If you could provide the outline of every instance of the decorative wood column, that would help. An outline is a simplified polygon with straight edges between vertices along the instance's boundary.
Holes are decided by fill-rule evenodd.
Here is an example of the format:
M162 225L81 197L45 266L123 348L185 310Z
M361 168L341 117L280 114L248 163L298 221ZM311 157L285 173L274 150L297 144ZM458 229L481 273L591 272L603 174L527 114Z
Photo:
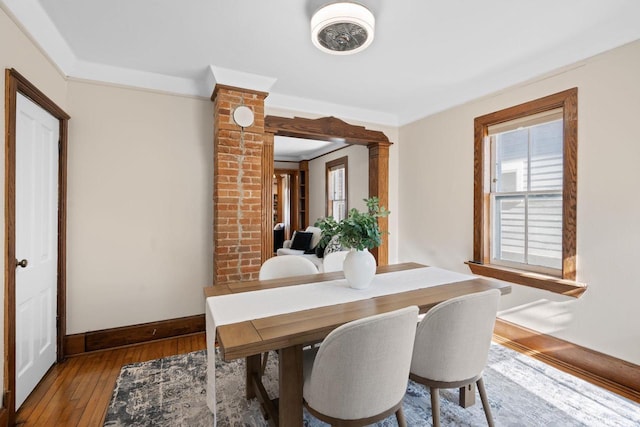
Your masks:
M263 146L265 142L264 123L264 101L266 93L216 84L212 97L214 104L214 186L213 192L214 248L213 262L214 270L214 284L257 279L263 256L263 179L263 165L264 159ZM254 122L250 127L243 128L235 123L232 116L233 112L238 105L245 105L252 109L255 117ZM271 149L271 159L273 155L273 138L269 142Z
M263 262L273 256L274 246L273 240L274 236L273 230L274 226L273 221L273 180L274 158L274 134L266 132L264 135L264 140L262 154L262 202L261 217L263 242L261 260Z
M375 142L368 145L369 153L369 197L377 196L379 200L380 205L388 208L389 204L388 189L389 163L389 152L390 142ZM378 221L382 234L383 241L382 245L376 248L371 251L377 261L378 265L388 265L388 217L379 217Z

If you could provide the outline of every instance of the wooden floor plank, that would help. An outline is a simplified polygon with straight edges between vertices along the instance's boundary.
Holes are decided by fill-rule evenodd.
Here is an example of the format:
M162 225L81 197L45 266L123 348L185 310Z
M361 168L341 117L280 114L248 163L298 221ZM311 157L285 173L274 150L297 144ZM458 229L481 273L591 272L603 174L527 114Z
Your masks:
M100 381L100 386L96 388L92 397L96 403L95 410L91 411L91 417L90 417L87 425L91 426L96 425L103 425L108 405L111 399L111 396L121 368L125 364L123 363L125 352L120 352L115 354L109 365L104 368Z
M104 364L105 358L105 354L95 354L91 359L88 367L89 369L86 374L79 371L75 377L63 376L59 377L61 384L55 395L53 396L41 418L40 422L44 425L62 425L62 418L65 413L64 409L69 405L74 405L73 396L80 398L84 398L87 389L94 389L99 382L99 375L96 375ZM75 393L70 396L65 396L65 391L66 387L73 387L73 382L80 381L75 388Z
M108 404L117 379L118 374L123 363L125 352L116 350L104 356L107 356L100 372L100 376L96 385L91 394L90 400L86 407L86 409L78 423L79 426L91 426L102 425Z
M24 403L16 415L16 424L24 427L37 426L84 426L91 427L102 426L106 412L119 373L123 365L206 349L205 333L186 336L156 341L128 347L74 356L53 367Z
M51 369L48 375L45 376L40 383L28 398L26 399L21 408L21 415L25 417L38 417L39 412L44 411L45 404L40 403L44 400L48 400L47 393L49 393L58 375L58 371L62 371L65 367L61 365L54 365ZM20 418L15 419L19 422Z
M51 403L59 391L63 383L62 377L66 371L65 366L54 365L45 377L28 398L27 401L32 400L29 404L33 404L33 411L29 414L29 418L34 420L37 425L46 425L43 421L54 408L50 408ZM21 412L18 412L16 419L18 422L22 422Z

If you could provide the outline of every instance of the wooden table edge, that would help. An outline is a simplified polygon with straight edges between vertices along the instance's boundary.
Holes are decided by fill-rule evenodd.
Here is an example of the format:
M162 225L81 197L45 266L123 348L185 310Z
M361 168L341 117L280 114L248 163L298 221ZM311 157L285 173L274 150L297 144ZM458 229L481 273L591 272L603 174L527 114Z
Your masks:
M325 307L317 307L292 313L287 313L241 322L252 331L247 330L246 334L257 332L262 341L247 342L239 345L224 344L238 336L238 324L228 325L223 325L217 328L217 338L221 348L225 349L224 360L228 362L232 360L246 357L271 350L284 348L294 345L306 345L321 341L329 332L341 325L356 319L386 312L407 306L407 303L393 302L400 294L389 294L367 299L347 302ZM417 297L422 293L434 291L439 291L446 294L444 298L415 305L419 307L421 313L424 313L437 304L447 299L457 296L450 293L446 288L453 287L457 288L466 283L474 287L479 284L483 285L482 289L461 293L456 289L453 293L465 294L479 292L489 289L497 289L504 295L511 292L511 286L506 283L493 281L481 278L475 278L459 282L450 283L404 292L404 299ZM279 335L274 338L265 336L270 323L281 324L295 324L298 317L307 318L320 318L331 319L330 323L324 322L314 329L304 328L304 332L286 335ZM328 313L323 315L318 316L319 313Z

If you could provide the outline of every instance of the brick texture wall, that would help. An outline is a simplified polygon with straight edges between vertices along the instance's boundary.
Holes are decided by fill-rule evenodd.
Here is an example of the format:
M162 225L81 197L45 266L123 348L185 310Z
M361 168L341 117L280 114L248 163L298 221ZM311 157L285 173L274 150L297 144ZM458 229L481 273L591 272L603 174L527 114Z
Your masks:
M214 269L214 284L257 279L261 263L262 207L262 150L265 139L264 130L264 101L266 94L253 92L241 89L217 86L214 91L214 192L213 197L214 247L213 263ZM253 110L255 118L254 124L244 130L233 121L232 114L234 109L242 103Z

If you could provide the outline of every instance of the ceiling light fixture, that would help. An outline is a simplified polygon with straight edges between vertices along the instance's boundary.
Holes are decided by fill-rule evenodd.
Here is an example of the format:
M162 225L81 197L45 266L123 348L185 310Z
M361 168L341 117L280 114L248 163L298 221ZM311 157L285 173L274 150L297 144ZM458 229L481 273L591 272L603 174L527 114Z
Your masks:
M311 36L313 44L324 52L336 55L347 55L362 51L370 45L374 37L375 19L372 13L365 7L359 4L347 2L340 2L327 5L318 10L311 19Z

